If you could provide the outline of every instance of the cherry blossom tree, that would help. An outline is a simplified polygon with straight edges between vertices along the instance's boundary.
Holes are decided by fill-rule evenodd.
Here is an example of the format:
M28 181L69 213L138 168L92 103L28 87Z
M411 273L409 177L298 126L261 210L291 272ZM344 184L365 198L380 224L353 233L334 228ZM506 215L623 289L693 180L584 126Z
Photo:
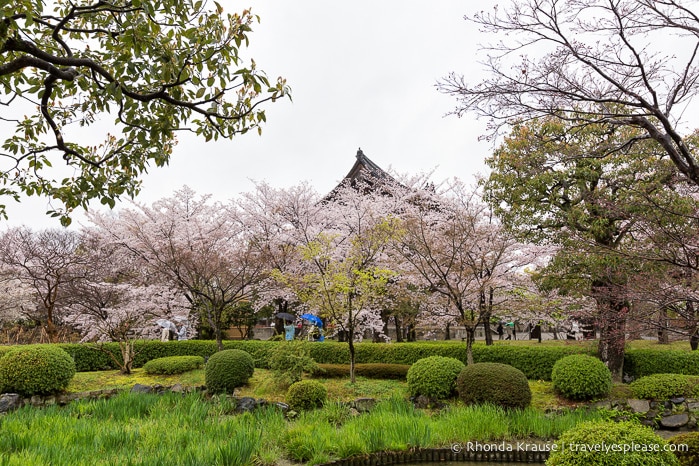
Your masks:
M415 289L424 291L423 295L429 307L427 315L431 322L440 321L444 324L454 322L464 326L466 331L467 363L473 363L472 348L477 327L489 321L504 304L509 295L507 291L514 287L517 273L533 260L525 247L514 239L500 224L474 189L467 189L461 182L454 182L439 196L424 191L407 203L401 215L401 235L394 250L399 259L394 262L402 277L412 283Z
M355 363L355 340L361 339L365 330L380 331L384 328L381 316L381 297L385 292L388 281L395 274L387 266L387 250L396 233L396 218L391 216L393 199L389 196L367 189L363 186L351 186L347 184L334 189L332 199L324 199L306 207L291 231L300 257L295 268L289 268L285 271L277 270L276 277L283 284L291 289L308 308L318 314L346 336L350 355L350 382L355 383L354 367Z
M241 303L252 300L257 284L264 280L267 272L264 247L255 238L251 231L238 217L239 212L234 204L211 203L208 195L199 197L190 189L185 187L176 192L173 197L160 200L151 206L136 205L134 209L124 209L114 216L94 214L90 217L105 242L118 245L127 250L140 261L145 269L163 283L178 287L192 306L200 311L214 332L219 350L223 349L222 336L225 312Z
M105 346L97 346L101 350L107 352L113 361L119 366L122 373L130 374L136 353L134 347L135 340L158 337L161 329L155 321L159 319L190 321L189 312L190 306L179 291L160 285L140 285L129 283L117 283L105 281L85 281L73 286L74 296L66 319L83 334L83 342L117 342L120 350L119 356L115 355Z
M97 349L107 353L120 368L122 373L127 374L131 372L135 355L134 342L138 339L158 337L161 328L155 323L158 319L194 321L190 314L191 306L176 288L156 282L128 251L112 243L103 243L95 230L88 230L83 234L82 247L78 254L83 257L82 263L73 270L74 279L67 286L66 321L78 329L83 336L82 342L118 342L120 353L115 355L108 346L98 344Z
M58 336L57 327L61 317L61 304L65 294L64 290L74 278L73 269L84 261L82 256L76 253L81 241L80 235L74 231L53 229L33 231L25 227L8 229L0 238L0 262L3 266L0 270L0 281L9 284L21 282L26 298L30 300L21 307L21 313L41 325L45 330L50 341L56 341Z
M274 188L266 183L256 183L253 192L243 193L236 203L240 213L240 219L250 230L255 242L263 251L269 270L274 270L282 274L298 269L300 255L297 245L304 241L303 235L311 232L311 225L323 208L318 195L307 183L285 189ZM300 306L299 298L290 287L285 286L269 274L257 285L255 306L259 307L272 304L277 312L288 313ZM277 333L283 333L283 323L277 319Z

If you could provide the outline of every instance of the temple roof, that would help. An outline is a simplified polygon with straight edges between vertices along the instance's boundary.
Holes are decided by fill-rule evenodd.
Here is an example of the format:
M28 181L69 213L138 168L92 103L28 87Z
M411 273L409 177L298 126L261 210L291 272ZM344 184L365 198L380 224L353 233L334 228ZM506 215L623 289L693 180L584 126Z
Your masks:
M366 156L360 148L359 148L356 154L356 159L355 163L348 173L344 178L340 184L348 181L352 183L359 181L373 185L376 181L381 180L393 182L397 181Z

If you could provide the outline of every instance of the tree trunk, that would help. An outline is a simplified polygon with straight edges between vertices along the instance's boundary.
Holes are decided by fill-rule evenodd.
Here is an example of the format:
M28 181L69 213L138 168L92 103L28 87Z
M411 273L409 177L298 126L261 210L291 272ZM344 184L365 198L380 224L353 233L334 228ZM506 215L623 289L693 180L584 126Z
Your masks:
M491 287L489 290L488 300L486 301L485 297L485 293L481 292L481 319L483 323L485 337L485 341L487 346L493 345L493 339L490 321L492 313L492 304L494 296L494 291Z
M450 335L450 323L447 323L445 327L445 336L444 340L451 340Z
M350 357L350 383L353 384L355 383L355 348L352 336L348 337L348 342ZM354 331L349 331L350 335L352 335Z
M688 316L691 316L693 324L693 331L690 337L690 344L691 350L696 351L699 346L699 327L697 324L697 313L693 301L686 301L687 312Z
M483 324L485 336L485 341L487 346L493 345L493 340L492 331L490 323L490 316L485 316L485 319Z
M120 372L126 375L131 374L133 364L133 360L135 355L134 352L133 343L128 341L124 342L122 340L119 344L122 356L123 363Z
M474 364L473 357L472 347L475 340L475 327L465 326L467 338L466 337L467 353L467 365Z
M403 334L402 329L401 322L398 316L394 316L395 329L396 333L396 341L399 342L403 342Z
M658 344L669 344L668 323L667 308L663 308L658 311Z
M415 342L416 340L416 332L414 323L409 323L407 327L407 341L410 342Z
M607 366L611 372L614 381L621 382L623 374L626 317L628 312L628 304L625 300L617 298L609 294L605 295L598 292L596 299L600 318L600 338L598 350L601 359ZM612 287L599 285L595 288L603 293L612 289Z

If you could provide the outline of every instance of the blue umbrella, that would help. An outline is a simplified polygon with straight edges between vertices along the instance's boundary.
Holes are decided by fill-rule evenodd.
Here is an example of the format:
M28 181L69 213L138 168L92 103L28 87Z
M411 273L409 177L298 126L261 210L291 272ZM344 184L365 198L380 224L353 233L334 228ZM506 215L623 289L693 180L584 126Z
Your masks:
M310 322L311 322L320 328L324 327L323 326L322 320L317 316L310 314L303 314L299 317Z

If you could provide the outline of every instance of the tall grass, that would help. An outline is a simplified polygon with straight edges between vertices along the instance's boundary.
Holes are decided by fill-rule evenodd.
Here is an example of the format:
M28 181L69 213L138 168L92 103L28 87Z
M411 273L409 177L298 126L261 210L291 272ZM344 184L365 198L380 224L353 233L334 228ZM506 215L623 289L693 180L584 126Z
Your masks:
M602 417L593 411L576 411L553 416L534 409L508 411L492 406L471 407L457 406L432 414L416 409L405 399L394 397L381 402L368 414L353 415L346 406L334 403L321 410L302 413L295 421L287 421L279 410L269 407L240 415L232 415L231 401L223 397L207 400L198 394L134 395L126 393L108 400L79 401L63 408L51 407L43 409L23 408L0 418L0 465L105 465L120 464L137 466L217 464L239 466L254 464L266 466L277 463L282 459L317 464L344 457L386 450L403 450L408 448L445 446L455 442L474 441L511 440L528 438L553 439L580 421Z

